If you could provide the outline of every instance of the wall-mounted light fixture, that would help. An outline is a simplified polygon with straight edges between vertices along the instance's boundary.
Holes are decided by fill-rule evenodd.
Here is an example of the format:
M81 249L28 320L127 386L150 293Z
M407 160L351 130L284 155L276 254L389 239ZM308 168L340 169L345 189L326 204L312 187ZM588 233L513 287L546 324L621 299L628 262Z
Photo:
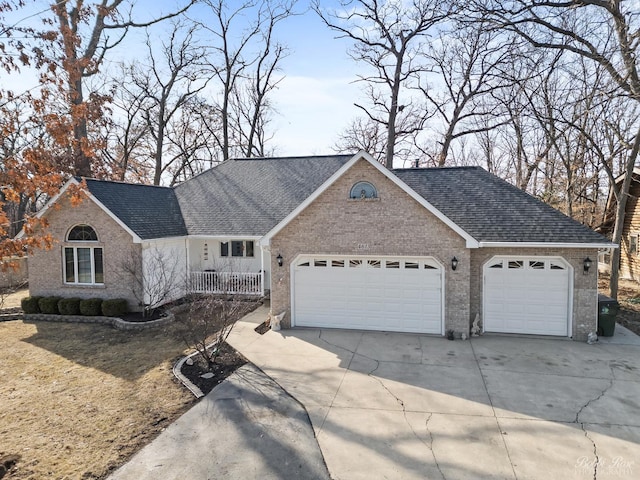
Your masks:
M283 258L281 254L278 254L276 258L279 268L283 266Z
M587 274L592 265L593 262L592 261L589 257L586 257L583 262L584 274Z
M451 267L454 272L457 268L458 264L458 259L454 256L451 261Z

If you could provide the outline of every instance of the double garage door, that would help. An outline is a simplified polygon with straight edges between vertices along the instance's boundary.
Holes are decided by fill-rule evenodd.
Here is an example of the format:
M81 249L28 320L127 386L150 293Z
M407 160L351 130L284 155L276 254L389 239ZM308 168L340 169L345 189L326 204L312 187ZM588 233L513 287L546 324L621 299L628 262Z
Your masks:
M484 331L489 332L546 335L569 336L569 322L571 282L571 269L562 259L541 257L521 258L502 258L496 257L484 265Z
M432 258L333 256L305 256L298 258L293 267L293 318L296 326L339 328L443 334L442 283L442 267Z

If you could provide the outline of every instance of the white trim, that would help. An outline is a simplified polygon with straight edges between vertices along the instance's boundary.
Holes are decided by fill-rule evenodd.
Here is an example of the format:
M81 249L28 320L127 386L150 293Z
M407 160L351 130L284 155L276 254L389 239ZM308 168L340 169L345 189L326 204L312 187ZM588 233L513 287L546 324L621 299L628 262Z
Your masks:
M513 248L566 248L587 249L591 248L596 249L604 248L608 249L613 248L617 248L617 244L613 243L571 243L549 242L486 242L482 241L477 245L481 248L500 248L504 247Z
M87 190L87 196L121 227L130 234L134 243L142 243L142 239L132 230L120 219L110 210L96 198Z
M143 249L145 248L149 248L152 246L161 246L162 243L168 243L183 240L188 243L190 236L174 236L172 237L164 237L145 239L140 240L140 242L133 242L136 243L140 243Z
M445 321L446 317L445 313L446 305L445 300L446 278L446 269L443 263L439 261L436 257L427 255L428 256L367 255L356 255L342 254L338 255L332 254L299 253L289 264L290 274L290 306L291 328L295 327L295 268L298 262L301 257L312 258L314 257L330 259L342 259L346 260L351 259L386 259L413 260L423 260L427 259L432 260L438 265L441 275L441 294L440 298L441 304L441 317L440 321L441 327L440 335L445 336Z
M260 241L264 236L256 235L187 235L186 238L195 239L203 239L226 240L255 240Z
M380 163L375 160L372 156L365 151L361 150L339 169L289 214L266 234L260 240L261 245L268 245L272 237L278 233L334 183L357 162L362 159L366 160L385 176L426 209L439 219L460 236L465 239L467 248L478 248L478 241L452 221Z
M36 213L35 218L41 218L48 210L62 195L68 188L72 183L77 185L80 183L72 177L64 184L61 188L44 206L40 211ZM24 229L20 229L22 230L17 234L15 238L19 239L23 238L24 234Z
M104 287L104 248L102 244L88 245L82 242L77 242L79 245L62 245L63 282L65 285L86 287L87 286L97 286ZM79 276L78 249L82 249L88 249L90 252L91 282L79 282ZM99 248L102 252L103 282L96 282L95 261L95 250ZM73 271L75 282L67 282L67 274L66 249L73 249Z
M566 337L571 338L573 334L573 326L574 314L573 310L574 296L574 280L575 270L569 261L561 256L553 255L495 255L488 259L482 266L482 330L485 334L486 310L486 270L489 263L499 259L505 260L516 259L514 260L539 259L552 261L553 260L559 261L567 267L569 280L568 291L569 296L568 300L567 315L567 320L568 324L567 329L568 333ZM555 336L558 338L564 338L561 336ZM486 332L489 333L496 333L494 332Z
M133 243L141 243L142 239L111 211L94 196L87 188L84 192L90 200L91 200L132 237ZM47 213L51 206L58 201L61 196L66 192L71 184L79 185L81 184L72 176L65 184L56 195L53 196L40 211L36 214L36 218L41 218L46 213ZM24 230L20 231L16 238L22 238L24 235Z

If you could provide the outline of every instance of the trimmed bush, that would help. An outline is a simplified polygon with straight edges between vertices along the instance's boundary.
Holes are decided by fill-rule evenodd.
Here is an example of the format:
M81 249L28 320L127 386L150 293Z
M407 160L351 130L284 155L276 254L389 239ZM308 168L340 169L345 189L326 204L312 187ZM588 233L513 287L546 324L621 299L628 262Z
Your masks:
M39 307L41 313L48 314L59 314L58 303L61 299L61 297L53 296L51 297L44 297L40 299L38 303Z
M80 306L81 298L62 298L58 303L58 310L61 315L80 315Z
M87 316L97 316L101 315L101 306L103 300L98 298L88 299L81 300L79 306L81 314Z
M103 301L101 306L102 310L102 315L110 317L118 317L123 315L128 312L128 303L126 299L111 299Z
M39 302L42 297L36 296L31 297L26 297L21 300L21 308L25 314L35 314L40 313Z

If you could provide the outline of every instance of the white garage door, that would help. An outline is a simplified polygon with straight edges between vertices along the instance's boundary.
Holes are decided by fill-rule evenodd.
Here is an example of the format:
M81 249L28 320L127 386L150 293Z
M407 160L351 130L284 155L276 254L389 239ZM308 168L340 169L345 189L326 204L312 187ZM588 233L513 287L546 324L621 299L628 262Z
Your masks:
M496 257L484 265L484 331L492 332L568 336L570 296L570 268L563 260L555 258L500 258Z
M295 326L340 328L442 334L442 270L439 264L431 258L340 257L306 256L298 259L293 268L293 320Z

